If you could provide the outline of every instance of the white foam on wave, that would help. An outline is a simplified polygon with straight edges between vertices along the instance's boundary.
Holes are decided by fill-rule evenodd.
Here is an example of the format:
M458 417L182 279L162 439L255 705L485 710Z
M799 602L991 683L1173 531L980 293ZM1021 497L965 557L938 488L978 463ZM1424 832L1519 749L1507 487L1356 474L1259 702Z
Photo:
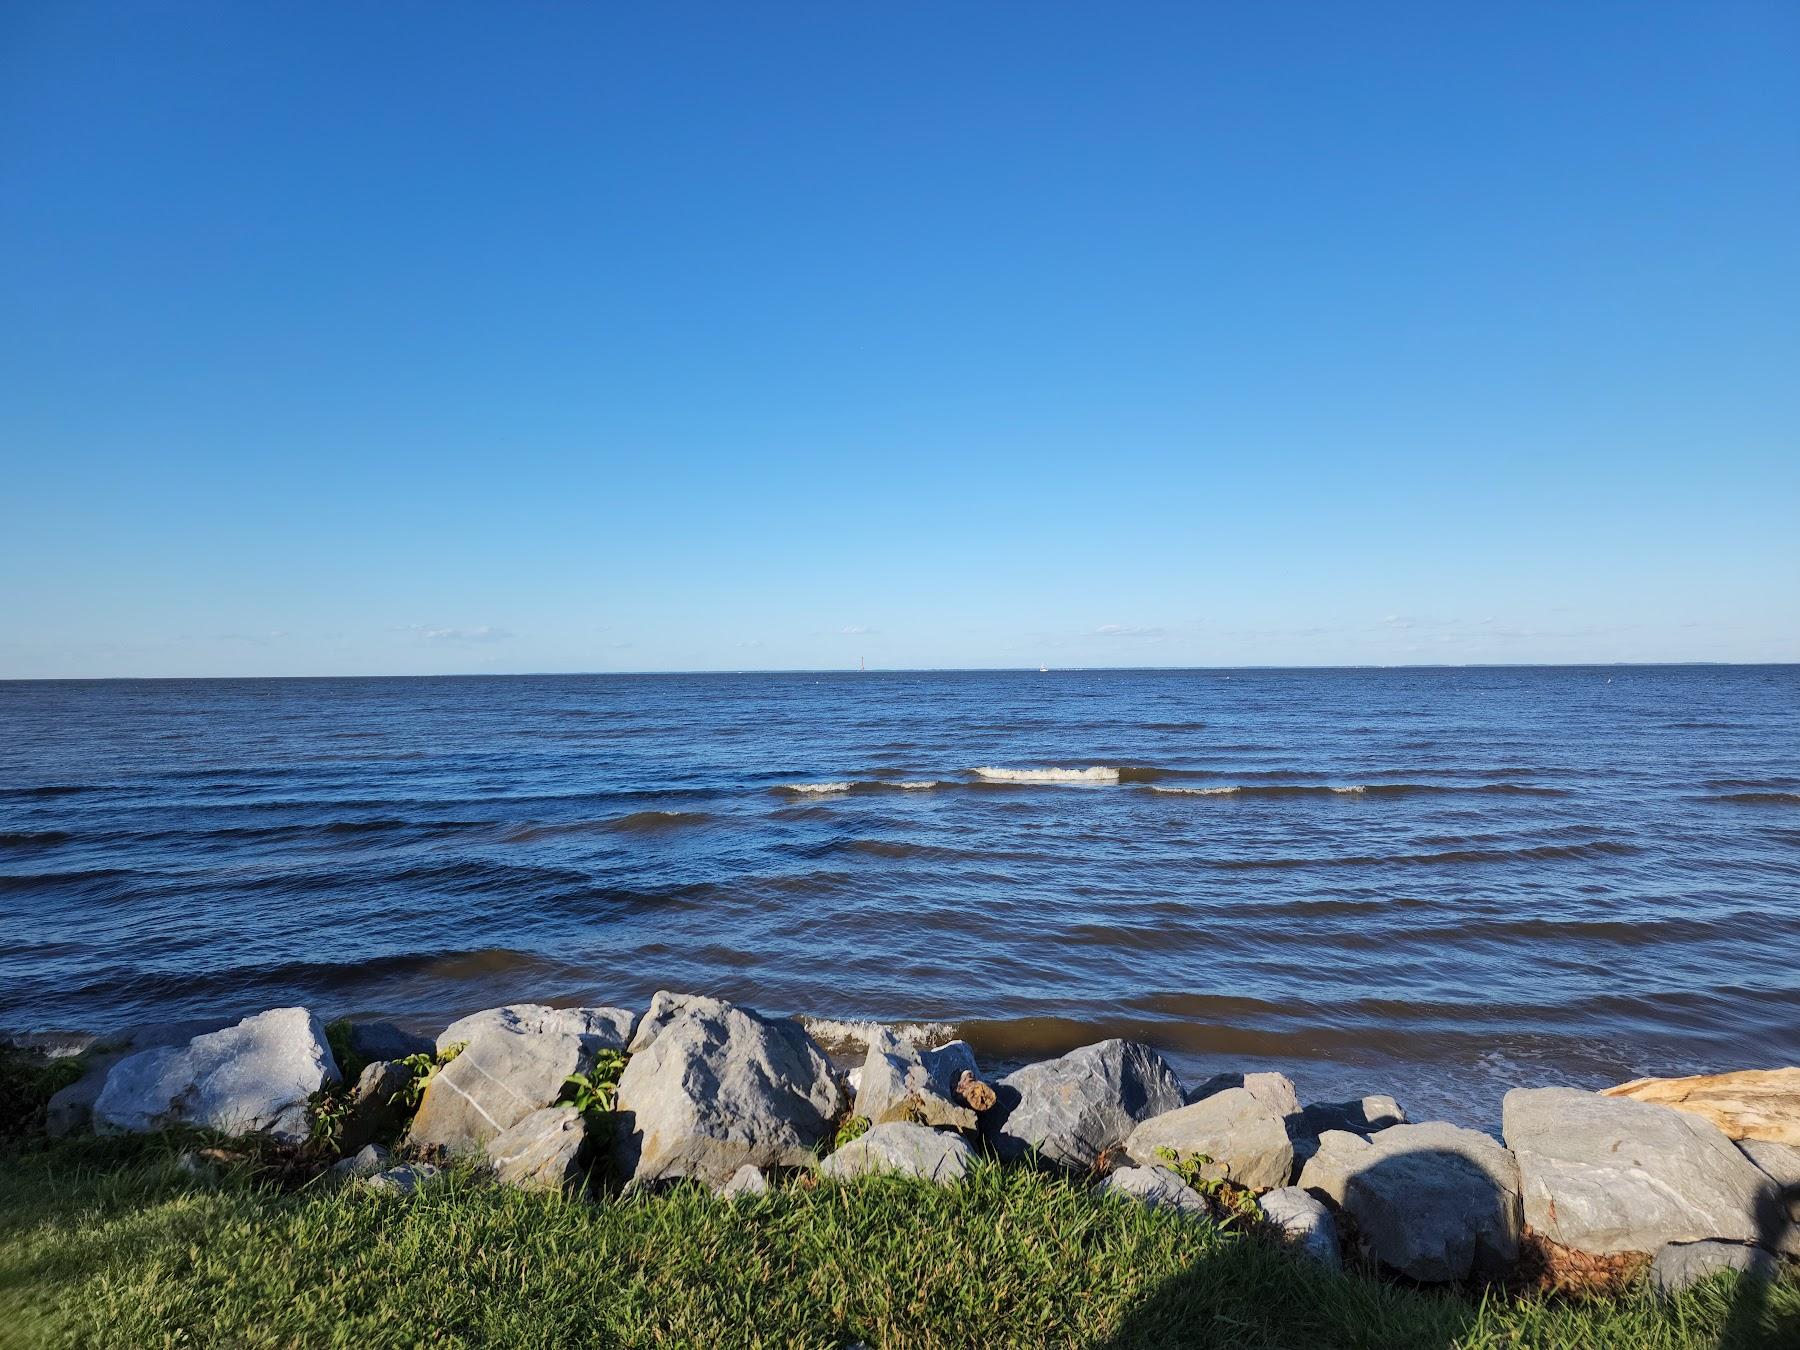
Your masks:
M849 792L855 786L849 780L817 783L796 783L783 785L783 790L802 795L817 795Z
M1369 789L1364 785L1287 785L1191 787L1152 785L1153 792L1183 795L1226 796L1243 794L1278 796L1287 793L1299 793L1327 791L1337 794L1363 794Z
M813 1038L829 1053L866 1052L868 1045L882 1031L890 1032L904 1043L923 1048L932 1048L956 1039L957 1028L953 1023L935 1021L887 1023L872 1020L838 1019L800 1014L797 1018Z
M935 789L941 785L940 780L928 779L926 780L900 780L891 785L898 789L909 790L924 790Z
M1121 774L1117 768L1105 766L1091 766L1081 769L1049 767L1030 768L977 767L971 771L985 781L1021 783L1088 783L1117 782Z

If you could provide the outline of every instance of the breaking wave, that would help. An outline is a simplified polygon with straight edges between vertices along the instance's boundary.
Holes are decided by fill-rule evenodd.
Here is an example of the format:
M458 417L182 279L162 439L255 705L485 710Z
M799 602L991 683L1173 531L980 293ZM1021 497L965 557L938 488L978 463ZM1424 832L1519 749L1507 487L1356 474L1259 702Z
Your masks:
M983 781L1029 784L1069 783L1103 783L1120 781L1121 771L1117 768L1097 765L1084 768L1041 767L1027 768L976 767L970 771Z

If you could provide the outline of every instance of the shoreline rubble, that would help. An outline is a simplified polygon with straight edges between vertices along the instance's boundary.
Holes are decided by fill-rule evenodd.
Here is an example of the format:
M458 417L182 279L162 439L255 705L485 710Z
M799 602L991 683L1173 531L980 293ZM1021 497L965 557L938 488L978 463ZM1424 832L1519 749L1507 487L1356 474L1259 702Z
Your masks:
M86 1055L87 1073L51 1098L45 1117L51 1135L199 1129L226 1136L259 1135L316 1157L319 1171L393 1195L410 1194L462 1159L509 1185L568 1194L639 1194L687 1179L737 1202L786 1184L885 1172L955 1187L980 1158L1092 1180L1097 1196L1249 1225L1327 1267L1352 1263L1418 1284L1515 1282L1534 1269L1558 1287L1586 1278L1615 1287L1642 1276L1665 1294L1726 1268L1765 1278L1800 1258L1800 1071L1795 1068L1631 1082L1613 1089L1519 1088L1506 1094L1500 1139L1440 1121L1412 1122L1392 1096L1304 1104L1281 1073L1220 1074L1188 1090L1157 1050L1132 1040L1106 1040L987 1079L963 1041L934 1046L877 1033L860 1065L840 1069L798 1019L770 1017L717 998L659 991L645 1010L507 1005L461 1018L430 1039L375 1020L324 1024L305 1008L274 1009L195 1036L174 1028L122 1042L62 1034L27 1053Z

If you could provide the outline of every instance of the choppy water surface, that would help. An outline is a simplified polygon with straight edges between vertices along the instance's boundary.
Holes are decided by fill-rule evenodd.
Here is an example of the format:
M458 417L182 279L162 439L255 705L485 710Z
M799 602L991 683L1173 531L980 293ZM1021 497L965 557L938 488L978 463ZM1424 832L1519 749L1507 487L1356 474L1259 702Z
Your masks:
M993 1061L1051 1053L1113 1033L1153 1041L1192 1076L1223 1067L1283 1067L1309 1096L1393 1089L1414 1112L1491 1120L1504 1086L1800 1062L1800 667L977 673L0 683L0 1026L107 1028L148 1019L233 1016L280 1004L436 1018L505 1000L643 1002L658 986L714 992L778 1013L952 1023Z

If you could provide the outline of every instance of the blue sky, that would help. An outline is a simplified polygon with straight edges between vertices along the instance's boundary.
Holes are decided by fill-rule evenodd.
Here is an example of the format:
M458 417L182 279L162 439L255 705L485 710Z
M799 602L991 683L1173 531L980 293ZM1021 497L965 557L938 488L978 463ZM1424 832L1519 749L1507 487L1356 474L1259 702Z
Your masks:
M835 667L1800 659L1800 6L1779 3L1421 5L92 5L68 1L0 7L0 677Z

